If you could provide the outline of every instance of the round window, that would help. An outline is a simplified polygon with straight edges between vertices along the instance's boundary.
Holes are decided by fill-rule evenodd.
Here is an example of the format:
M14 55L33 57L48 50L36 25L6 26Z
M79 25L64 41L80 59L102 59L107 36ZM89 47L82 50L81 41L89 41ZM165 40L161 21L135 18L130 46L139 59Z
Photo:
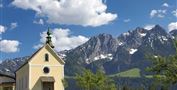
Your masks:
M49 73L50 71L51 70L47 67L44 67L43 71L45 72L43 73Z

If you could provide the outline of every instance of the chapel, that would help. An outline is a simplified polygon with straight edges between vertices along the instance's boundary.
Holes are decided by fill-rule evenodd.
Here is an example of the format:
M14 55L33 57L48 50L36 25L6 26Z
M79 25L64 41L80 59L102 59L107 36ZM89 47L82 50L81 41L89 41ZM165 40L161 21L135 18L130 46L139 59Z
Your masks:
M46 40L46 43L33 54L18 70L17 69L15 73L16 85L15 83L16 90L64 90L64 86L62 82L64 78L64 65L65 63L58 55L54 50L54 46L53 46L51 38L51 34L52 34L48 28Z

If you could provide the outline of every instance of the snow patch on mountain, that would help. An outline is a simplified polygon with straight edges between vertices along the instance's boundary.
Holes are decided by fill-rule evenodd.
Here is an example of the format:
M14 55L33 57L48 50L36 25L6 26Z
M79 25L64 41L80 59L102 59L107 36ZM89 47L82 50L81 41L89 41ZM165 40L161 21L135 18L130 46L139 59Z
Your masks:
M94 60L104 59L109 58L107 59L112 59L112 57L113 59L112 54L107 54L103 55L105 54L101 54L98 56L94 57Z
M164 36L162 36L162 38L164 41L168 41L168 39Z
M66 56L66 54L61 54L59 55L61 58L65 58Z
M130 49L129 53L132 54L133 54L139 50L137 49L132 49L134 48Z
M128 32L122 34L125 36L129 36L131 34Z
M154 55L154 58L158 58L158 56Z
M89 64L95 61L102 59L107 59L112 60L113 59L113 55L111 54L101 54L95 57L90 59L88 58L86 59L86 63Z
M141 37L147 36L146 35L146 33L139 33Z
M158 36L158 39L162 42L160 43L165 43L163 42L168 41L167 37L163 36Z
M119 46L123 45L123 42L119 42L118 44Z
M4 68L6 72L10 72L10 70L6 68Z
M175 39L175 37L173 36L170 37L173 39Z

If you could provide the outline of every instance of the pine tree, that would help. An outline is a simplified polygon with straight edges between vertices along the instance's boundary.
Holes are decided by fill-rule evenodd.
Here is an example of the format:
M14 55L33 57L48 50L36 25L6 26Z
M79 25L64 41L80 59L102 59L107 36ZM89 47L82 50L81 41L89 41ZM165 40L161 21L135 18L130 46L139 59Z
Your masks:
M153 76L155 80L159 82L161 84L162 88L162 90L168 90L169 86L172 85L176 84L177 82L177 54L177 53L176 54L174 55L173 55L166 57L159 56L155 57L151 57L148 59L152 60L152 66L150 67L148 67L148 71L153 72L154 74ZM176 41L175 46L177 47L177 43ZM176 50L176 53L177 52L177 49Z
M81 75L77 74L76 77L76 81L78 86L83 89L86 90L93 90L93 89L95 85L93 81L94 81L94 74L89 70L84 70L84 73Z
M89 70L84 70L83 74L79 75L81 74L77 74L76 77L76 81L78 86L84 90L117 90L116 86L113 80L107 77L103 72L99 71L96 72L96 74L93 73Z
M62 82L64 86L64 88L67 88L68 87L68 83L66 79L64 79L66 78L62 79Z

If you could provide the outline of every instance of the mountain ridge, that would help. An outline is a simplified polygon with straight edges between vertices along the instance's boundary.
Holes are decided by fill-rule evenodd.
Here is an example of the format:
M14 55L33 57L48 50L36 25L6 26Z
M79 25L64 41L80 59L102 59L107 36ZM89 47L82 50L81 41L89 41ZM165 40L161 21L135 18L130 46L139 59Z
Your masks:
M138 26L136 29L120 34L118 37L113 37L112 35L103 33L96 36L91 37L87 42L73 49L64 51L58 53L65 61L66 62L65 67L65 74L71 76L75 75L75 73L81 73L84 68L86 68L90 69L95 72L95 71L99 69L103 70L106 74L113 74L126 70L133 68L138 68L142 71L149 65L149 61L145 59L145 55L151 54L156 55L166 56L171 55L175 53L173 42L177 34L177 30L174 30L168 33L159 25L156 25L155 27L150 30L147 30ZM21 57L23 58L18 58L10 60L7 60L0 63L0 73L9 73L13 75L14 70L18 68L24 61L28 59L28 57ZM141 72L144 73L146 72Z

